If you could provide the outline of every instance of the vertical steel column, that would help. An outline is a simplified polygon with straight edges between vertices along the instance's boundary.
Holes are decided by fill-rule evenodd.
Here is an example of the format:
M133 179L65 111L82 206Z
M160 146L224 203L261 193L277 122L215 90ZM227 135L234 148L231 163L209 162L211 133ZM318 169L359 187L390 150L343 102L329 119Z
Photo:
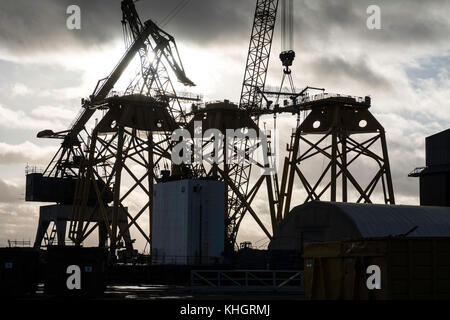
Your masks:
M296 131L295 135L294 146L292 152L292 156L289 163L290 168L289 173L288 184L288 188L286 196L286 201L284 211L284 217L286 217L289 212L293 189L294 180L295 174L295 167L297 164L297 157L299 152L300 147L299 147L301 131L300 126Z
M342 135L341 138L342 149L341 154L341 160L342 166L343 168L347 168L347 139L346 135ZM342 171L342 200L343 202L347 202L347 178L346 174Z
M283 218L283 207L285 199L286 182L289 168L289 159L290 158L286 157L284 163L281 183L277 209L277 221L280 222Z
M332 133L331 160L331 195L330 200L334 202L336 201L337 171L336 169L337 165L337 147L338 149L337 142L337 128L333 127L332 129Z
M114 254L116 249L117 241L117 231L120 202L121 174L124 160L122 156L123 155L124 137L124 128L118 125L118 138L117 145L116 164L116 168L114 184L113 206L112 215L112 223L111 227L112 233L110 241L110 251Z
M152 210L153 202L153 192L154 176L154 172L153 149L153 133L151 130L148 134L147 144L148 152L148 188L149 192L148 196L149 198L148 200L150 204L149 207L149 239L151 240L149 244L149 251L151 254L152 250L152 232L153 214Z
M391 178L390 164L388 154L387 146L384 128L383 128L381 129L380 130L380 137L383 155L384 163L384 172L386 176L387 187L388 191L389 199L387 199L386 203L395 204L395 200L393 188L392 177Z
M228 184L225 178L224 179L224 211L223 215L225 222L225 237L226 237L225 241L230 241L231 240L233 244L235 243L235 239L228 239L228 235L230 234L228 228L230 224L234 224L234 221L229 220L231 216L228 216L228 192L229 192L228 188ZM223 168L224 176L225 174L228 178L229 171L229 167L227 161L227 141L228 140L224 139L223 148L224 161ZM217 165L213 165L213 172L217 172L219 170L218 169Z

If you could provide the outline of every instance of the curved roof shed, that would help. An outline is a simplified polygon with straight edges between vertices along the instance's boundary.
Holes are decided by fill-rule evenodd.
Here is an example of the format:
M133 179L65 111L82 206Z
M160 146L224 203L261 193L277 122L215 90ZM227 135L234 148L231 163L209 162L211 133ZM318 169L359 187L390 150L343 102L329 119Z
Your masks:
M293 208L286 218L280 223L269 246L271 250L281 249L286 250L301 250L303 242L338 241L352 239L401 235L407 233L415 227L418 227L407 236L416 237L450 237L450 207L418 206L396 205L364 204L313 201Z

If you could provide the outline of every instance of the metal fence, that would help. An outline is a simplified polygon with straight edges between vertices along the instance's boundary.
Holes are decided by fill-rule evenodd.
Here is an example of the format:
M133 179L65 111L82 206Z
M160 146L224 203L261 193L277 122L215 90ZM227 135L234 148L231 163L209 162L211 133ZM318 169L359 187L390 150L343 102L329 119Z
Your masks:
M8 247L31 247L31 240L12 240L8 239L7 241L8 243Z
M180 256L160 254L155 250L152 254L151 258L152 264L175 264L188 265L201 264L212 265L222 263L221 258L217 257L205 256Z
M194 291L201 291L205 290L214 291L278 291L304 293L304 279L302 270L191 270L191 289Z

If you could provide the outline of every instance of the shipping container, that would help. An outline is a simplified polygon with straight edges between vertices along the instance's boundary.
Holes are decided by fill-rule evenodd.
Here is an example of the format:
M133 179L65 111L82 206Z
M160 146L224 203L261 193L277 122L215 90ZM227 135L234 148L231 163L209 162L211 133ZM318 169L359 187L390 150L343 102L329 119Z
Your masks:
M352 241L313 243L304 244L304 272L306 296L309 299L364 299L386 300L395 299L450 299L450 237L421 238L386 237L384 238L364 239ZM380 287L376 289L378 275ZM379 274L375 269L379 266Z
M0 248L0 296L15 297L19 297L34 294L37 288L39 272L39 250L31 248Z
M103 248L63 247L55 247L48 247L46 257L44 290L46 294L59 296L82 297L95 297L103 294L106 287L107 261L107 250Z
M41 173L30 173L26 175L26 186L25 199L26 201L49 202L53 202L65 204L72 204L74 201L74 196L76 188L77 180L78 179L69 177L65 178L49 177L45 176ZM97 197L92 181L88 196L88 204L93 204L97 202ZM105 203L111 202L113 198L112 191L108 187L103 193L103 199ZM105 187L104 183L99 180L96 182L101 192Z

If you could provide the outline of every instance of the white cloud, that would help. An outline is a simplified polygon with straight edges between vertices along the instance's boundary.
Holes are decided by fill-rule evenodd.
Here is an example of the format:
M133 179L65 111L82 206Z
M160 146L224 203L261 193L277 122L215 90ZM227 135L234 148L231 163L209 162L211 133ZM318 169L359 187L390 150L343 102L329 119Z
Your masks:
M52 156L57 152L57 146L39 146L28 141L26 141L20 144L14 145L0 142L0 165L7 165L24 164L29 163L35 165L46 165L50 161Z
M7 244L7 240L30 240L32 245L37 228L39 208L37 203L0 203L0 246L5 247Z
M21 201L25 200L24 199L24 195L23 197L25 191L23 185L19 186L12 184L1 179L0 180L0 203L13 203Z
M28 112L21 110L14 110L4 107L0 105L0 113L2 120L0 123L0 127L11 129L32 130L42 130L46 129L59 130L64 130L66 126L62 122L60 119L52 119L50 114L46 118L42 118L32 117Z
M60 106L50 106L46 105L44 106L39 106L33 109L31 112L32 115L38 118L44 119L49 118L55 119L68 120L70 121L74 119L76 115L77 111L75 110Z
M33 90L32 90L25 85L21 83L17 83L13 86L12 90L12 94L15 96L20 96L27 95L33 92Z

